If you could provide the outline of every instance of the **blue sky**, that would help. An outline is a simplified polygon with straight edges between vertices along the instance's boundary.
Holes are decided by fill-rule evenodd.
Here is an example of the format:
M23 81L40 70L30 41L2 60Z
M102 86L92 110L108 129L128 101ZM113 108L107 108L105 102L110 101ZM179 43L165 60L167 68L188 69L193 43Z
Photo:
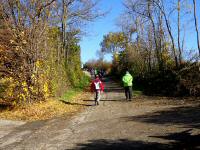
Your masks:
M87 35L83 37L80 43L81 49L81 59L83 63L91 59L95 59L97 58L96 53L96 51L100 49L100 43L102 40L104 35L110 32L118 30L117 26L115 24L117 19L122 11L123 8L121 0L101 0L100 7L101 10L106 11L110 10L110 12L104 17L95 21L96 22L90 23L87 27ZM107 60L111 60L111 55L108 55L104 58Z
M116 25L116 21L117 19L123 11L123 6L122 1L124 0L101 0L99 7L101 10L106 11L110 10L110 12L104 17L95 21L94 22L87 25L86 29L87 35L83 37L80 43L81 49L81 57L82 63L84 63L92 59L97 59L96 51L101 49L100 48L100 43L103 39L103 35L105 35L109 33L109 32L113 32L119 30L119 29ZM188 50L195 49L197 49L196 38L196 32L194 26L194 22L192 13L190 16L184 15L182 18L186 25L187 30L186 28L185 44L184 48ZM172 28L175 27L175 29L173 33L176 39L177 38L176 33L177 35L176 15L175 13L174 19L173 17L171 21L172 25ZM200 10L198 9L200 5L200 0L197 0L197 10L198 20L200 24ZM106 55L105 59L110 61L112 60L111 55ZM192 5L192 0L188 0L189 4ZM188 54L185 54L185 57L187 57ZM190 12L193 13L193 10Z

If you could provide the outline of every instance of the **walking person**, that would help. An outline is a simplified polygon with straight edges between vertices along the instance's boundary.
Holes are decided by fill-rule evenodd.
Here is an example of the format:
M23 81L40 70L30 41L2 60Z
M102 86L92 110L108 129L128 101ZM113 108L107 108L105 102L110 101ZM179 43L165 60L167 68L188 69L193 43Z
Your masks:
M101 96L101 91L102 93L104 91L104 87L102 81L100 80L98 75L96 75L94 80L92 81L91 86L91 92L95 92L95 105L99 105L99 103Z
M126 73L123 77L122 79L125 91L126 100L130 100L131 102L132 96L132 84L133 78L131 74L127 71L126 72Z

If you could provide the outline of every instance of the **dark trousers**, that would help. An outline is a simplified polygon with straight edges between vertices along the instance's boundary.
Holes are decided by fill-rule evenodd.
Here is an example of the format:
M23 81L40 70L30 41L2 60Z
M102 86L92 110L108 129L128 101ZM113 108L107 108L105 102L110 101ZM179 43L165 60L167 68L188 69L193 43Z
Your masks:
M101 93L100 90L96 90L95 93L95 102L99 102L101 97Z
M128 99L131 100L132 96L132 86L128 86L126 87L125 88L125 94L127 101Z

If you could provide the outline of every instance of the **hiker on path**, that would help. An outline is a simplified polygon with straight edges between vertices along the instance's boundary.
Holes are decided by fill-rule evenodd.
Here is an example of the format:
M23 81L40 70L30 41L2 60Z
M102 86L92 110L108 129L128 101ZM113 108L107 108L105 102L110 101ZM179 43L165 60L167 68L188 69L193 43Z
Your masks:
M126 100L130 100L131 102L132 96L132 84L133 78L131 74L127 71L126 72L126 73L123 77L122 79L125 91Z
M95 105L99 105L99 103L101 96L101 91L102 93L104 91L104 87L102 81L100 80L98 75L96 75L94 80L92 81L91 86L91 92L95 92Z

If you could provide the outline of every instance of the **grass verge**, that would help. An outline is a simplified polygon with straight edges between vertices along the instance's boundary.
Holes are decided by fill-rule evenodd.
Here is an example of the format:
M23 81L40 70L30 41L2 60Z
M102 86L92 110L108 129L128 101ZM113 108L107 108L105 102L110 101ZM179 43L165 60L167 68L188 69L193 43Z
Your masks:
M143 95L143 92L139 90L133 90L133 96L137 96L136 97Z
M60 99L58 100L65 102L70 102L74 100L74 96L75 98L77 94L78 95L81 93L83 93L81 89L77 88L75 89L70 89L62 95Z

